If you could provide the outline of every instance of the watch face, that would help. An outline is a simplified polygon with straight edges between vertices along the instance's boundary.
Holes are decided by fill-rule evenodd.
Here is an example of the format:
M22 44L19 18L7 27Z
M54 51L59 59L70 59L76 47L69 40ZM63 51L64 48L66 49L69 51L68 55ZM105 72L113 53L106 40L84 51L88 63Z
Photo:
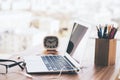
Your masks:
M54 49L58 47L58 38L55 36L48 36L44 38L44 47L48 49Z

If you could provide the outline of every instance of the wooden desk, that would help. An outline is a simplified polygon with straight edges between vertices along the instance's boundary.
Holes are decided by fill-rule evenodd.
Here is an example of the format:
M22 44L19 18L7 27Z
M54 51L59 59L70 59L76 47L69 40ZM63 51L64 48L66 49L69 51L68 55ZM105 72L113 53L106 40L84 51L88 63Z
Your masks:
M80 63L83 68L76 74L63 74L62 73L61 78L60 80L115 80L115 79L118 74L120 66L120 41L117 42L117 46L116 61L115 65L111 66L103 66L105 67L96 66L94 65L94 40L90 40L89 43L90 43L88 47L87 45L85 53L81 54L83 55L82 63ZM32 74L33 78L32 80L58 80L60 79L51 79L54 78L58 77L58 74L35 74L37 75L33 75ZM7 77L8 75L8 79L7 78L3 78L1 74L0 76L0 80L30 80L32 79L26 77L26 76L21 75L21 77L19 74L9 75L8 73ZM36 48L32 48L23 52L19 53L19 55L29 55L33 53L39 53L39 51L41 51L39 46ZM92 45L93 45L91 48L90 46ZM17 53L16 55L18 55Z

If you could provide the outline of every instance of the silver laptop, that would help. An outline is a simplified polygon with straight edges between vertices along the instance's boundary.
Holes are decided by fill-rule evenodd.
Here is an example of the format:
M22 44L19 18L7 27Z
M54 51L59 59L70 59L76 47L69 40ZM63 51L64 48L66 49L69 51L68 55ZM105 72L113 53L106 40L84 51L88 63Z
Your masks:
M80 66L72 57L72 55L74 52L79 43L85 34L88 28L86 26L78 24L79 23L74 23L71 34L68 44L68 46L66 51L67 52L63 54L65 55L53 55L37 56L28 56L24 57L26 64L26 69L27 73L33 74L36 73L59 73L61 71L65 73L70 72L75 72L79 71Z

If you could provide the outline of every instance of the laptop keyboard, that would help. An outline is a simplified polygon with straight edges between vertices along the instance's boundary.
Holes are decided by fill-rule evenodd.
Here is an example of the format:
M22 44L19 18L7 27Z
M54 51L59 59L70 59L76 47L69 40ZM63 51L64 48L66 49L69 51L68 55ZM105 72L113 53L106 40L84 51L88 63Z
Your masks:
M71 62L65 59L65 57L59 56L42 56L42 58L45 64L48 69L48 70L53 71L58 71L63 70L68 71L69 70L73 70L74 66Z

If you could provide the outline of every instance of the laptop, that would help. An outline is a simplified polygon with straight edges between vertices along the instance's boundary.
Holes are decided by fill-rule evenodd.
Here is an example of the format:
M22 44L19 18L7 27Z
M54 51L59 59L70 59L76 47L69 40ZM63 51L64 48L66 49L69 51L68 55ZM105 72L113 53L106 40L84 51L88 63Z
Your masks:
M30 56L25 56L24 59L26 63L26 69L27 73L31 74L42 73L60 73L62 70L62 73L66 73L71 72L71 73L76 72L78 72L80 68L80 65L73 59L71 54L74 54L74 52L79 43L85 34L88 28L86 26L76 23L74 23L71 34L68 44L66 52L65 51L64 55L59 55L61 54L56 55L52 55L36 56L38 55Z

